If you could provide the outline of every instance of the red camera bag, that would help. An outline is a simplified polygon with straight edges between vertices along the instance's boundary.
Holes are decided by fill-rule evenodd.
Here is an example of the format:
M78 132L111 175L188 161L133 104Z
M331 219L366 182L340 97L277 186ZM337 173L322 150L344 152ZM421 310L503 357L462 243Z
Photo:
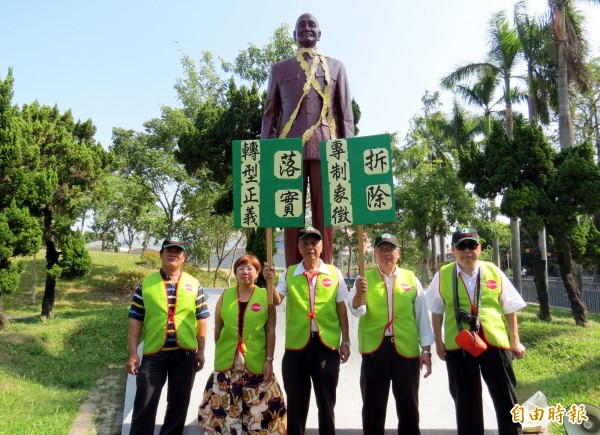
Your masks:
M463 349L473 356L477 357L487 349L487 345L483 339L475 332L470 331L466 330L462 330L457 336L455 340L458 345Z

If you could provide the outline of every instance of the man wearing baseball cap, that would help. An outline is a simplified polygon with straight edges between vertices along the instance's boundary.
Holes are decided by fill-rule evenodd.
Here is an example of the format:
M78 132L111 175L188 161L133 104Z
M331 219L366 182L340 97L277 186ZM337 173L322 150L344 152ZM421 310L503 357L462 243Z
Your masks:
M192 389L196 372L202 369L205 361L206 319L209 315L202 288L196 279L181 270L185 259L185 243L177 237L169 237L164 240L160 251L161 269L144 279L136 288L129 314L129 324L128 343L129 351L128 372L136 377L136 393L132 417L131 434L153 434L157 409L164 384L168 378L167 410L160 434L174 434L183 432ZM141 363L137 351L138 344L143 331L144 341L143 357Z
M400 251L397 238L393 234L384 233L376 237L374 247L376 267L365 272L365 277L357 277L348 302L352 314L360 318L358 328L359 350L362 355L360 383L363 403L362 414L363 430L365 434L384 435L387 403L391 383L395 400L399 434L420 434L418 405L419 373L424 365L426 369L424 377L431 375L431 348L434 338L422 286L413 272L397 267Z
M303 259L300 263L291 266L281 274L274 297L274 303L278 306L287 295L285 352L282 363L282 375L287 398L288 412L288 435L304 434L310 401L311 389L311 381L314 388L319 417L319 434L324 435L335 434L335 417L334 412L340 364L348 360L350 353L350 347L348 321L345 303L348 295L348 290L341 272L334 266L325 263L319 258L323 249L322 236L319 230L312 227L307 227L300 230L298 240L298 249ZM274 277L274 268L265 262L264 274L267 279Z
M515 391L516 380L512 365L512 357L523 358L525 350L519 339L516 313L526 305L522 298L508 278L495 264L478 260L481 253L481 241L475 228L462 226L452 234L452 252L457 260L442 267L435 275L427 291L426 297L428 306L432 313L432 322L435 335L436 352L441 359L446 361L450 391L455 403L458 435L484 434L481 377L485 381L493 401L500 435L521 433L519 424L512 421L511 409L518 403ZM460 330L476 333L487 343L487 349L475 357L455 342ZM503 316L508 326L508 332L505 326Z

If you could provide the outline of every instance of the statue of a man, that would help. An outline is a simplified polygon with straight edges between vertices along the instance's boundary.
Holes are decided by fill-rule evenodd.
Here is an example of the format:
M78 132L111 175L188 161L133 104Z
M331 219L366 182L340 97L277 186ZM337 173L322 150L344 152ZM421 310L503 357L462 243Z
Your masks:
M321 33L318 22L314 15L305 13L298 18L293 35L299 46L296 56L277 63L272 68L270 76L261 133L261 138L302 138L304 149L303 153L304 165L304 191L306 196L308 179L309 180L312 215L312 223L322 234L323 249L321 259L326 263L332 263L333 247L333 228L324 226L324 219L321 168L320 163L320 141L338 138L349 138L354 136L354 122L350 92L344 64L338 60L325 56L317 51L316 44L320 39ZM297 244L299 228L286 228L284 232L286 267L298 263L303 260L297 249Z

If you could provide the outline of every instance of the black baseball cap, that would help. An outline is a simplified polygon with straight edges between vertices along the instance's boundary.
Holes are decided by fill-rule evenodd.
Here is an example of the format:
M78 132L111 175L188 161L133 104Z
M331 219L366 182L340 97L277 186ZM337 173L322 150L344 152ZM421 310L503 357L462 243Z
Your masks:
M321 240L322 240L322 236L319 230L311 226L307 226L309 227L304 228L299 231L299 240L301 240L308 236L312 235L316 236Z
M179 237L173 236L165 239L162 244L161 249L161 250L166 248L173 247L178 247L185 251L185 244Z
M398 240L396 236L392 234L388 233L384 233L376 237L374 246L377 247L381 244L384 243L389 243L395 246L395 247L399 247Z
M474 241L478 243L480 242L479 236L476 229L469 227L465 227L459 228L452 234L452 246L456 246L460 243L466 240L470 240Z

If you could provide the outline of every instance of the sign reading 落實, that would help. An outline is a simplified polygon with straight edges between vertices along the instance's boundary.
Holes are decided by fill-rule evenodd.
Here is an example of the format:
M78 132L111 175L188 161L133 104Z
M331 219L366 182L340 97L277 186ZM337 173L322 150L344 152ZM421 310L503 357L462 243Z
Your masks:
M327 226L336 226L391 222L395 221L396 216L391 155L391 139L389 134L343 139L338 139L321 142L321 153L325 224Z
M302 166L302 143L301 138L288 139L240 140L232 142L234 205L234 226L247 228L304 227L303 187Z

